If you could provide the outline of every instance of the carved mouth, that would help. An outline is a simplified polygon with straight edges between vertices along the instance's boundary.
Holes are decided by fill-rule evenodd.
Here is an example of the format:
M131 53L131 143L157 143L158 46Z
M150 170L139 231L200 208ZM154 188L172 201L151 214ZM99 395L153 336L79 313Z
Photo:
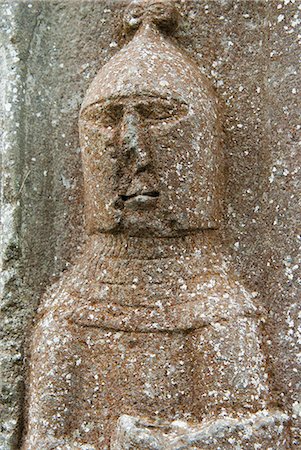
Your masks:
M136 210L143 209L149 209L155 206L156 203L160 195L161 194L157 191L146 191L148 192L137 193L129 195L121 195L120 197L123 202L125 207L128 208Z
M158 198L160 195L161 194L157 191L148 191L150 192L137 193L130 195L122 195L120 196L123 201L125 202L129 200L142 197L146 199L149 198L153 199L154 198Z

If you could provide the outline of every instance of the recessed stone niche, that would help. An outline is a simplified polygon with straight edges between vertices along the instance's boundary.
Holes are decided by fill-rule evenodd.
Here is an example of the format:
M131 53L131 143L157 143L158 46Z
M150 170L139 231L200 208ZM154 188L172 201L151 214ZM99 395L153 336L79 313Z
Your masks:
M300 232L300 154L298 39L300 7L297 1L232 0L184 1L161 0L107 1L1 1L1 19L2 191L1 373L2 392L0 449L93 449L97 450L154 449L300 449L300 318Z

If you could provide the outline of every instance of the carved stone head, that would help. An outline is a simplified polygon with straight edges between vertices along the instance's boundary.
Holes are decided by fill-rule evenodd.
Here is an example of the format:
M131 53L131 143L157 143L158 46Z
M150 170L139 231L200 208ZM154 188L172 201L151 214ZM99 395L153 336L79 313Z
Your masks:
M220 220L221 206L222 163L216 98L207 80L193 61L186 56L167 35L166 31L174 27L176 16L172 1L137 0L131 3L125 14L125 26L138 29L133 39L101 69L92 83L85 97L80 114L80 138L82 150L85 186L86 219L89 233L124 231L132 235L147 233L160 236L171 236L201 229L216 228Z

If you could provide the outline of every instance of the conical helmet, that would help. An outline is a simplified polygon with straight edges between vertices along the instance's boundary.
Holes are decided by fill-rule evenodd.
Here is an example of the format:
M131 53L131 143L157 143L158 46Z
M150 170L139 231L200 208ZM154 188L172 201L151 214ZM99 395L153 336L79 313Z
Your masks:
M113 230L127 231L131 234L151 233L162 236L171 235L206 228L216 228L220 220L221 205L222 163L216 97L208 81L197 66L178 46L170 35L177 22L176 8L171 0L136 0L131 3L125 14L125 24L127 29L135 33L133 38L100 70L89 88L84 100L80 115L80 133L83 155L87 216L87 223L90 233Z

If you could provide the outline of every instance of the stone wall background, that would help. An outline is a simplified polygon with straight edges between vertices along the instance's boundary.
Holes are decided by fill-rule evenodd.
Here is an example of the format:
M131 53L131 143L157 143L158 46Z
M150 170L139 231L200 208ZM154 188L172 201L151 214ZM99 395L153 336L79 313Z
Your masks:
M78 113L84 93L97 71L123 45L119 19L122 10L120 1L101 0L0 0L1 48L0 52L1 114L1 256L2 264L1 293L1 417L0 450L19 448L24 404L24 391L28 353L26 349L34 314L43 291L72 263L72 258L79 250L84 236L82 214L82 180L77 128ZM196 60L215 85L223 106L225 117L225 148L227 163L227 186L224 236L232 250L234 266L248 288L257 293L268 314L265 326L265 351L269 359L269 368L274 382L275 402L288 412L292 419L292 448L301 448L300 349L300 184L300 69L300 0L186 0L182 2L183 20L177 35L179 42Z

